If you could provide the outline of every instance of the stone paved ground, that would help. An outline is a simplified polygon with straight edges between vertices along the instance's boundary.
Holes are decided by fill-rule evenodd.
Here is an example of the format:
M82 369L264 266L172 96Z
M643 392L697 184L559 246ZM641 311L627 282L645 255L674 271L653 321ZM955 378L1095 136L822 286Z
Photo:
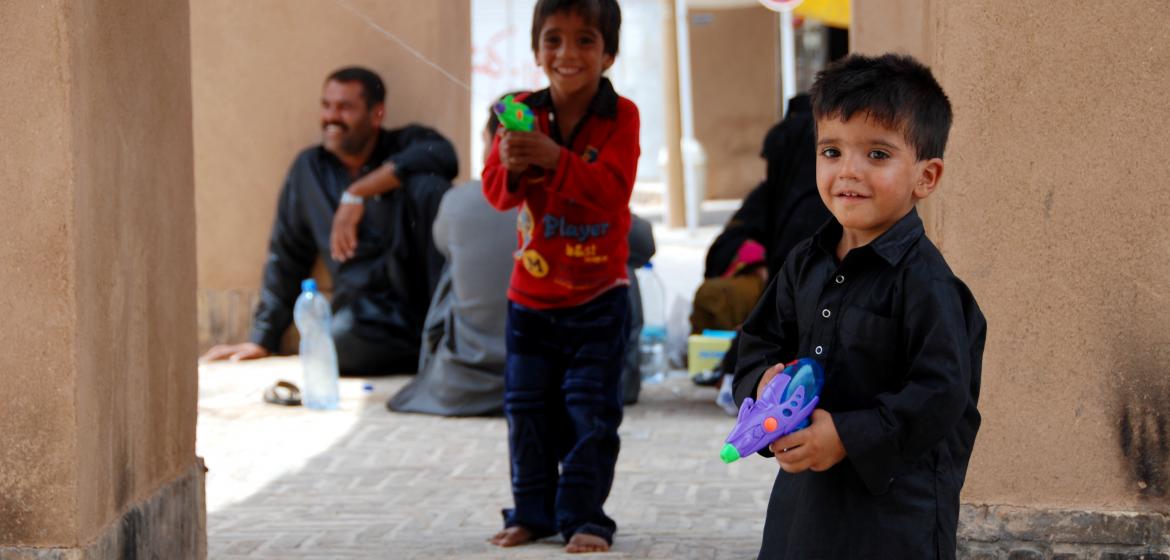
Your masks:
M245 364L202 364L197 450L207 463L208 536L210 558L379 558L522 559L563 557L559 542L552 540L505 551L487 544L485 539L500 527L499 508L510 503L505 422L502 418L452 419L387 412L382 403L408 380L404 377L374 378L372 391L362 390L365 380L343 379L341 411L321 412L262 404L261 390L277 378L298 379L296 358L273 358ZM727 466L716 457L732 421L712 403L714 392L677 378L644 388L642 402L627 409L621 432L623 447L607 509L620 525L614 548L607 558L751 558L758 548L766 502L776 466L758 457Z

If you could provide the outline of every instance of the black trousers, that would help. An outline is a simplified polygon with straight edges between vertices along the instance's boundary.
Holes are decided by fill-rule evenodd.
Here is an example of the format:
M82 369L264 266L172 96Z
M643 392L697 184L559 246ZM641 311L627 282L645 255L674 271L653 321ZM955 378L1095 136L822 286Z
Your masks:
M337 352L339 371L342 375L360 376L415 373L418 366L419 346L418 335L404 327L401 321L389 319L393 316L389 310L379 314L365 313L354 309L373 305L372 301L364 300L336 309L332 320L331 331Z

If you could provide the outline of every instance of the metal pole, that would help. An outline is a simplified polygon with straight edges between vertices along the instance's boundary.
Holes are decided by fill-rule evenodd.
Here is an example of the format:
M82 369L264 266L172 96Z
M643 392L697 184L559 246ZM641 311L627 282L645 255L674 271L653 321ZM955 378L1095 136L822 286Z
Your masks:
M675 0L664 0L663 5L663 63L665 151L666 155L664 195L665 224L672 228L685 226L685 189L682 153L682 140L680 120L680 98L678 48L676 36L677 25L676 21Z
M779 16L781 52L782 98L781 114L786 114L789 100L796 95L795 60L795 36L793 24L793 16L791 11L781 11Z
M689 39L688 8L686 0L675 0L676 40L677 44L681 123L683 138L694 138L694 128L692 90L691 61Z
M678 60L679 90L682 136L682 149L684 168L684 187L686 203L686 218L688 230L693 232L699 221L699 203L703 195L701 181L706 178L699 177L698 160L703 158L701 147L695 138L693 104L693 98L688 9L686 0L675 0L676 35Z

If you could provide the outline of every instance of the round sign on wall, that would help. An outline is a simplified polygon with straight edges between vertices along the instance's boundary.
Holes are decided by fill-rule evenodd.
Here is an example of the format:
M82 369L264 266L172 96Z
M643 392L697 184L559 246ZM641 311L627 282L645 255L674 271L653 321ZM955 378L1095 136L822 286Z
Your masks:
M777 12L789 12L793 10L803 2L803 0L758 0L764 7Z

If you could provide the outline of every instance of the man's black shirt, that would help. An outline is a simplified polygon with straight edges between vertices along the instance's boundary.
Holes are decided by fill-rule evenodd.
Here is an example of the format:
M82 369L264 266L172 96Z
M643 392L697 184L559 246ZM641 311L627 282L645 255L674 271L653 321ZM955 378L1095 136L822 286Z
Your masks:
M342 194L355 179L339 159L320 145L303 150L293 162L280 195L270 241L260 300L254 316L251 340L274 352L278 350L281 336L292 321L292 305L299 294L301 279L308 278L316 257L320 254L334 282L332 302L335 314L343 309L345 319L369 343L388 344L388 350L401 355L399 361L409 365L412 353L416 359L422 322L443 261L433 246L430 229L438 203L458 171L457 157L450 142L434 130L417 125L394 130L380 129L374 149L358 176L364 175L386 162L393 162L402 186L385 195L366 200L354 258L340 264L329 257L332 220ZM386 363L384 371L401 371L402 364Z
M760 558L954 558L960 491L980 421L977 405L986 323L970 291L952 272L935 246L926 238L916 210L912 211L870 244L851 251L839 262L835 254L843 229L835 219L822 226L813 237L797 245L743 326L733 389L738 403L752 396L767 366L803 357L815 358L825 367L826 379L819 406L830 413L848 457L825 472L779 473L770 500Z

